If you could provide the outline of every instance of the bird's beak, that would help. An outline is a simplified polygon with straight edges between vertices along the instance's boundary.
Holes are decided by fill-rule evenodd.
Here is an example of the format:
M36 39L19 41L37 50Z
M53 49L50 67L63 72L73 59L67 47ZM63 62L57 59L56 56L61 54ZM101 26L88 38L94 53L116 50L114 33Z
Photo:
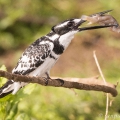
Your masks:
M103 28L112 27L116 25L101 25L99 26L92 26L88 27L78 28L79 32L80 31L90 30ZM103 16L104 14L112 11L113 10L109 10L105 11L97 13L90 15L91 17L97 15ZM79 26L83 23L87 21L86 20L82 20L82 18L78 24Z
M100 25L102 26L92 26L88 27L78 28L79 32L81 31L90 30L103 28L116 26L114 25L104 25L106 26Z

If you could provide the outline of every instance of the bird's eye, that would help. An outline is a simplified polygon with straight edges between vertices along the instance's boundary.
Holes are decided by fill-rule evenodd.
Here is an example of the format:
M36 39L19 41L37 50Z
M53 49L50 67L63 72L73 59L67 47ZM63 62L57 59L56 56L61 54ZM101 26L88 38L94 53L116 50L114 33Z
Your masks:
M69 21L71 22L68 22L67 26L69 27L74 26L74 22L73 21Z

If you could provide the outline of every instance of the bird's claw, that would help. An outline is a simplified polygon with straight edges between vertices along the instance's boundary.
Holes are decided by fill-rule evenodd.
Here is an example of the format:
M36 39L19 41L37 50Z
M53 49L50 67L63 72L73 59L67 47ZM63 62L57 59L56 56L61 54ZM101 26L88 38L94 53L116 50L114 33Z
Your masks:
M45 83L44 81L46 87L48 84L48 80L49 82L48 78L44 78Z

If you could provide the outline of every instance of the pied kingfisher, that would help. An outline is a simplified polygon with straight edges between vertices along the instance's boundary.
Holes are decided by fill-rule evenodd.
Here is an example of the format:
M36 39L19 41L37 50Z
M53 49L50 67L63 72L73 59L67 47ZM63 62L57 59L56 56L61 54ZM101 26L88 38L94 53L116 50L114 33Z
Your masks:
M49 78L49 73L51 69L54 65L61 55L66 49L70 43L74 36L77 32L87 30L99 28L107 27L109 26L93 26L89 27L79 28L80 25L86 21L84 19L83 21L80 17L79 19L70 19L60 23L52 27L51 32L46 35L38 39L27 48L23 53L18 62L16 66L12 71L12 73L22 75L36 76ZM5 84L5 85L0 88L0 98L1 98L11 93L14 94L22 87L28 84L29 83L19 82L15 82L12 80L8 80ZM103 14L106 12L100 12Z

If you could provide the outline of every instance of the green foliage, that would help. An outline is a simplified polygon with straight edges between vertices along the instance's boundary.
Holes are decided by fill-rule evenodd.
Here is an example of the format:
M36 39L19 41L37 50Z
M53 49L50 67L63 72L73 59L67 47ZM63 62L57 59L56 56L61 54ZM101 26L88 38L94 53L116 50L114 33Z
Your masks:
M1 86L6 82L6 78L4 78L0 77L0 86ZM7 70L5 66L6 65L2 65L0 68L0 70L2 70L6 71Z
M32 90L33 92L34 84L30 85L28 85L24 90L19 92L19 93L15 95L11 95L11 94L5 97L0 99L0 116L1 120L16 120L16 117L20 118L19 117L21 114L19 116L18 112L19 114L18 110L19 111L18 105L22 99L24 96L25 98L25 95L31 94ZM6 79L1 77L0 78L0 85L2 86L6 81ZM1 70L5 70L6 72L6 68L3 64L0 69ZM26 117L25 120L27 120ZM22 119L17 119L20 120Z
M30 84L23 88L15 95L9 95L1 99L0 100L0 116L1 120L33 120L31 119L38 120L51 120L55 118L58 120L100 120L104 119L105 110L106 98L102 93L97 94L97 92L91 92L75 90L76 94L75 94L73 90L68 89L64 88L58 88L41 86L36 84ZM114 103L113 102L113 106L109 108L109 116L110 120L114 117L118 120L119 120L119 105L118 107L120 97L118 96ZM6 70L5 65L0 68L2 70ZM4 78L1 78L2 82Z
M109 9L115 9L113 15L115 14L118 20L120 19L117 15L119 8L119 0L116 0L116 2L109 0L109 3L106 1L99 0L95 1L96 0L91 1L85 0L87 1L69 0L63 0L65 1L57 0L50 0L52 1L44 0L35 0L34 3L30 0L28 1L20 0L22 1L12 0L9 1L5 0L1 0L0 3L0 20L1 18L0 27L0 38L1 36L0 43L0 51L3 51L9 49L15 49L21 46L29 43L35 39L36 39L49 31L48 28L49 28L59 22L69 18L78 17L78 18L84 13L90 14L101 10L100 8L104 9L102 10ZM94 8L90 5L95 4ZM87 9L84 8L85 4L87 7Z

